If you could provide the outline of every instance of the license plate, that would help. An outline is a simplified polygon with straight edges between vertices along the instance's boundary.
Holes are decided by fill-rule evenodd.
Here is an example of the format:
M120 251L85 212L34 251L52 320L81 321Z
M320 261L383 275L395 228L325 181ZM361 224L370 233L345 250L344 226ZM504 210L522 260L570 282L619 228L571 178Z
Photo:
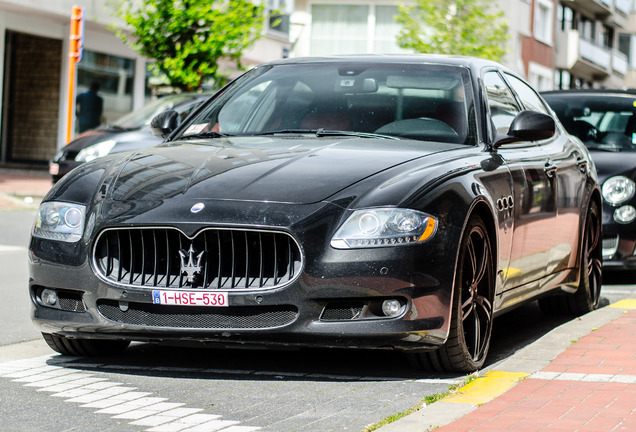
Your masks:
M228 307L228 296L227 292L214 292L192 291L155 290L153 290L153 304L170 305L195 306L222 307Z

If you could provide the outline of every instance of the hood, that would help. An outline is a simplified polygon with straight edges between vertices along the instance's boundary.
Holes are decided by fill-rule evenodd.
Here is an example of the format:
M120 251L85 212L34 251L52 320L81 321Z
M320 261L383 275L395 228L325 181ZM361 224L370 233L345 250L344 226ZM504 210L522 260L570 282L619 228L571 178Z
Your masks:
M590 149L590 154L596 166L599 178L599 183L603 183L607 178L619 175L623 175L636 181L636 151L613 152L609 151L602 151Z
M288 138L238 137L201 140L191 140L164 144L131 154L116 162L109 186L109 197L114 200L162 200L176 196L197 200L221 200L260 201L284 203L314 203L322 201L345 188L375 174L400 164L435 153L464 146L458 145L406 140L343 138Z

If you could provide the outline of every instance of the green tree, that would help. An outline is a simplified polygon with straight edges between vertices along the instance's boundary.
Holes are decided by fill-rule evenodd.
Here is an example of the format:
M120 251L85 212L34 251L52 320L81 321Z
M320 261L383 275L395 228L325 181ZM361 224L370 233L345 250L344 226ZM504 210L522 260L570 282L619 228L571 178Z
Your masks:
M194 90L200 88L204 79L213 79L218 86L223 85L227 79L219 67L219 60L228 59L234 62L238 69L243 69L241 58L243 51L250 46L261 36L266 17L265 2L257 3L247 0L115 0L114 8L116 15L123 19L129 27L130 35L121 30L115 31L118 36L143 56L156 60L156 66L167 78L171 86L185 90Z
M410 49L423 53L465 55L487 58L499 62L506 52L505 42L508 38L507 32L508 26L502 11L491 11L490 5L494 2L486 0L416 0L414 4L409 6L401 5L396 20L403 26L397 38L398 45L403 48Z

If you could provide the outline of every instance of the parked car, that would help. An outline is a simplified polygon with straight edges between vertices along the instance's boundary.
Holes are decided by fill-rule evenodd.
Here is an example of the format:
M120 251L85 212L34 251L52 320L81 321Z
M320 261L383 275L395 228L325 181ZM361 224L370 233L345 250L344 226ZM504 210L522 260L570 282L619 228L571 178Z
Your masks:
M636 91L610 90L565 90L548 92L543 94L569 133L579 138L588 148L598 170L599 182L602 186L603 204L603 264L605 269L628 270L636 270Z
M41 204L29 247L32 319L52 349L67 355L98 355L122 351L130 341L198 340L221 346L252 344L273 347L354 347L404 350L423 366L435 370L472 371L482 367L488 353L494 317L533 299L568 313L583 314L598 307L601 283L601 196L594 165L583 143L567 134L537 93L514 73L493 62L469 57L420 56L367 56L289 59L255 67L219 92L180 125L177 112L167 110L151 121L153 133L166 137L166 143L123 155L107 156L82 165L55 185Z
M179 117L182 121L195 107L208 98L210 94L186 93L162 97L147 104L143 107L120 118L112 124L101 126L78 135L75 139L62 148L49 164L49 172L54 183L80 164L108 154L136 150L154 145L163 141L149 133L149 125L152 118L165 110L172 109L179 113Z

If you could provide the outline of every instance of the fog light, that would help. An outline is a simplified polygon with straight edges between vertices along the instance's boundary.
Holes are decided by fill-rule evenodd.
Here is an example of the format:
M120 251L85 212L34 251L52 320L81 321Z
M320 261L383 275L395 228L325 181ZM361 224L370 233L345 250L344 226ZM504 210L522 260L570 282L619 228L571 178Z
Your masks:
M44 289L41 294L41 299L44 304L49 306L53 306L57 304L58 298L56 291L51 289Z
M391 300L387 300L383 301L382 306L382 311L386 317L395 317L401 314L402 310L402 304L397 300L393 299Z
M614 214L614 218L616 222L620 223L625 224L633 222L636 218L636 210L633 206L629 205L625 205L615 210Z

